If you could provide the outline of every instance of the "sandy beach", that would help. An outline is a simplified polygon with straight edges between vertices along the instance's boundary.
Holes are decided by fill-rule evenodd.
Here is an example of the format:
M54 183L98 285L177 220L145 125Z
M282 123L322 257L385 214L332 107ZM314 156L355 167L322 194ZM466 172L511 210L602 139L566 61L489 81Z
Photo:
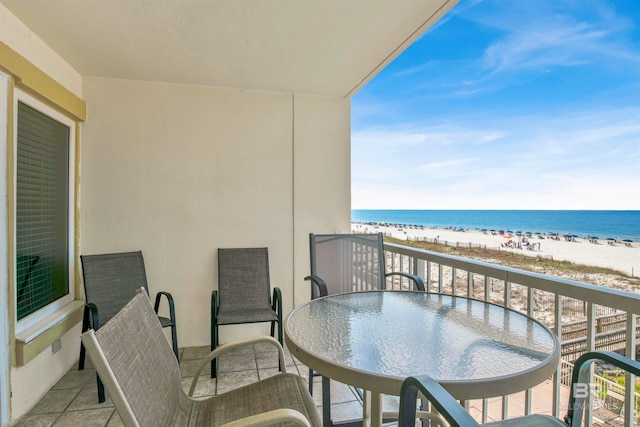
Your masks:
M576 263L614 269L634 277L640 277L640 243L635 242L628 246L623 243L610 244L605 240L600 240L597 244L581 238L576 238L572 241L567 241L562 237L558 240L554 240L547 236L542 239L535 236L528 239L531 245L535 244L535 250L529 250L526 246L521 249L500 246L511 240L517 245L519 237L514 235L509 238L473 230L457 231L440 228L424 228L389 226L352 223L352 232L363 233L381 232L395 238L411 240L436 239L440 242L452 245L467 245L471 243L475 245L486 245L487 248L491 248L520 253L524 255L552 257L552 259L570 261Z

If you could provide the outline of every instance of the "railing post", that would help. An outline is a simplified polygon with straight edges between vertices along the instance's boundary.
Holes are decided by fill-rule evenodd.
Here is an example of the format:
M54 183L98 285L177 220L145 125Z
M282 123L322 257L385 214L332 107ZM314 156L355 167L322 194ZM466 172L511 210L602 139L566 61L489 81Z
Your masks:
M504 307L510 308L511 304L510 305L511 293L511 284L508 280L504 280L504 288L503 303Z
M452 281L451 285L452 289L452 295L454 295L454 297L457 293L457 269L454 267L452 267Z
M625 404L624 408L625 426L630 427L634 426L635 420L635 413L636 409L635 402L635 376L627 371L625 379ZM631 313L627 313L626 332L626 342L625 355L631 359L636 361L636 329L637 323L635 314Z
M508 417L508 396L502 396L502 420L506 420Z
M595 304L589 301L586 306L587 322L586 352L589 352L595 350L595 325L596 321L595 308ZM588 403L585 408L585 427L591 427L592 425L593 396L590 392L588 398ZM590 369L589 379L589 383L593 383L593 364Z
M467 272L467 295L469 298L473 298L473 273L471 272Z
M489 276L485 276L484 293L485 295L484 300L486 301L490 301L491 299L491 294L490 296L491 288L491 279Z
M531 287L527 287L527 315L532 318L534 318L534 292ZM531 413L532 401L532 390L528 388L525 392L525 415L529 415Z
M429 278L428 273L426 277L425 277L424 273L426 272L424 271L429 269L425 267L429 264L428 261L422 260L423 259L414 258L414 262L415 270L413 274L414 274L422 278L425 283L427 293L429 290Z
M555 417L560 418L560 404L561 392L562 368L562 360L557 369L553 379L553 405L552 412ZM555 311L554 326L559 342L562 342L562 321L563 313L562 296L558 294L555 294Z
M441 294L443 287L443 281L444 277L443 272L443 264L441 263L439 264L438 265L438 272L439 270L438 277L438 292L440 292Z

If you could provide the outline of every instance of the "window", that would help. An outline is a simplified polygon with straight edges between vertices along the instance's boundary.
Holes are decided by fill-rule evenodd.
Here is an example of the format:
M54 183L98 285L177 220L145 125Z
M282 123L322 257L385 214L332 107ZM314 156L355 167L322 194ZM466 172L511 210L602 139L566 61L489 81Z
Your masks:
M23 93L16 90L15 127L16 131L15 196L15 291L17 331L27 328L46 316L73 300L73 286L74 172L74 122Z

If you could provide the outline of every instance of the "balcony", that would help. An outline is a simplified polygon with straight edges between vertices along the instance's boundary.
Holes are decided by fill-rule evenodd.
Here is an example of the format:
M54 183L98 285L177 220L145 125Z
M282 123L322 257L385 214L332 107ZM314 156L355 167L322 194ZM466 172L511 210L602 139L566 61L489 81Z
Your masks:
M511 308L533 317L557 332L563 344L563 360L553 377L533 389L514 395L463 403L478 421L484 422L531 413L546 413L563 417L566 408L572 361L582 352L595 349L605 349L623 352L628 356L634 356L638 345L638 316L640 312L640 295L447 255L395 244L385 243L388 271L402 271L417 274L424 278L428 291L464 296L469 296ZM113 426L122 425L109 399L103 404L98 404L95 389L95 371L90 367L84 371L70 370L17 425L86 425ZM594 380L598 393L588 417L594 426L639 425L640 396L632 390L633 378L626 378L625 386L599 375L595 375ZM214 395L273 374L277 369L277 359L257 346L247 352L232 355L220 362L219 380L202 378L196 392L198 396ZM362 401L356 391L342 384L332 382L332 413L335 420L353 419L362 413ZM200 359L207 353L208 347L181 348L181 371L186 389ZM307 368L287 352L287 370L307 378ZM397 398L390 397L385 400L385 410L392 411L397 408ZM388 284L389 288L400 289L409 285L400 279ZM356 274L367 274L365 263L359 263ZM317 409L321 410L320 392L315 394ZM319 382L314 390L321 390Z
M594 350L610 350L620 352L635 359L639 341L638 316L640 312L640 295L632 293L496 265L395 244L386 243L387 270L408 272L423 277L427 291L475 298L510 308L534 318L555 331L562 343L562 362L548 384L551 399L542 410L539 404L541 399L546 399L545 392L527 391L521 396L503 396L499 403L502 418L532 413L545 412L559 417L563 416L566 409L571 362L584 352ZM624 387L596 375L594 382L600 389L601 402L594 402L593 410L588 410L587 418L591 418L594 425L635 425L639 423L640 396L633 389L634 379L627 376ZM479 402L465 402L466 407L481 421L490 421L495 413L495 398ZM409 285L398 280L390 285L396 290Z

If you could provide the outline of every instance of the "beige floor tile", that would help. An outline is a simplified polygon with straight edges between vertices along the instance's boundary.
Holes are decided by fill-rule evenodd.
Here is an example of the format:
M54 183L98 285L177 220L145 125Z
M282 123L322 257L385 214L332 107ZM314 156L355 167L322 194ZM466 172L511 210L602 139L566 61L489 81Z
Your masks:
M258 381L258 376L257 371L245 371L235 372L219 373L217 380L217 394L221 394L226 392Z
M70 370L54 385L53 389L83 388L92 384L96 386L96 372L94 369L86 368L83 370L78 370L76 365Z
M183 360L180 364L180 371L181 377L193 377L196 373L202 362L201 360ZM209 362L203 371L202 375L210 375L211 370Z
M255 354L243 354L231 355L223 354L218 360L218 374L222 373L244 371L257 369L256 360Z
M49 427L53 425L56 420L61 416L60 412L55 414L46 414L28 415L22 418L14 427Z
M217 379L213 379L208 376L201 376L198 381L193 397L214 396L216 392ZM182 386L185 393L188 393L192 383L193 377L182 378Z
M262 342L260 343L254 344L254 349L256 353L276 353L277 351L276 347L272 344L268 342Z
M332 405L342 403L356 401L358 400L351 387L345 384L330 380L331 403ZM322 405L322 386L321 377L316 377L314 380L313 399L317 407Z
M211 351L209 346L200 346L198 347L193 347L183 348L180 358L181 361L187 360L202 359Z
M94 409L78 411L67 411L62 414L55 423L53 427L76 427L80 426L87 427L105 427L115 410L112 406L111 408Z
M95 385L83 388L73 401L70 404L67 409L69 411L73 411L93 409L99 409L107 407L112 407L114 406L108 394L105 389L105 402L101 403L98 402L98 395L97 388Z
M361 404L355 400L350 402L346 402L334 404L331 405L331 417L334 422L362 419L362 413L363 409ZM322 416L321 407L320 409L320 416Z
M106 427L124 427L124 423L122 421L116 409L112 415L107 424Z
M45 394L45 395L30 412L30 414L35 414L52 413L63 412L78 394L82 390L78 388L79 389L73 389L51 390Z
M233 348L224 353L226 355L234 355L251 354L255 354L255 352L254 345L244 345Z

